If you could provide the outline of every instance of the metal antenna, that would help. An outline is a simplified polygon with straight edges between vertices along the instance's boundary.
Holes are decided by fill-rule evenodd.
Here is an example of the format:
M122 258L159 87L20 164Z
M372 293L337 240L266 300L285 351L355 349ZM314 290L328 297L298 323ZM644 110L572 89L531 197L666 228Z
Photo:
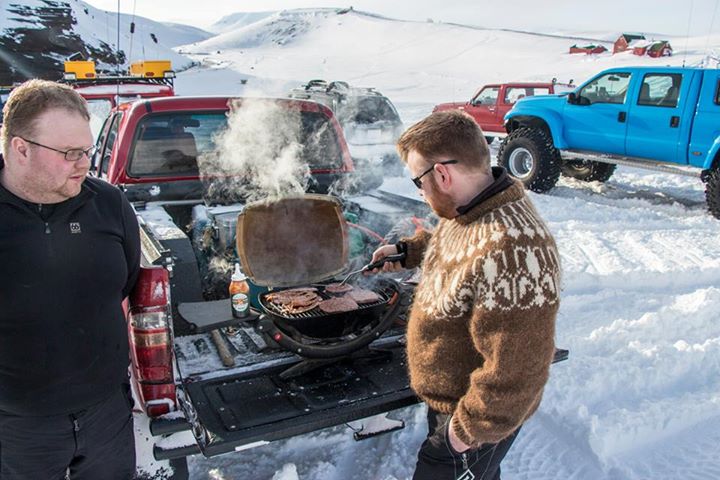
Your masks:
M116 83L116 103L120 96L120 41L120 0L117 0L117 33L116 56L116 77L118 77Z
M130 38L130 45L129 50L128 61L132 61L133 42L134 36L135 26L136 8L137 0L134 0L133 8L133 12L131 21Z

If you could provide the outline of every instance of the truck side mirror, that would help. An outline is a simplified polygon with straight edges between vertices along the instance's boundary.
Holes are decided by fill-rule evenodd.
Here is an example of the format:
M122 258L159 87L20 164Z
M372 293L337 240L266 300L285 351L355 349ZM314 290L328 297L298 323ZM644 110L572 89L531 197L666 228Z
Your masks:
M575 92L570 92L568 95L568 103L571 104L577 104L577 98Z

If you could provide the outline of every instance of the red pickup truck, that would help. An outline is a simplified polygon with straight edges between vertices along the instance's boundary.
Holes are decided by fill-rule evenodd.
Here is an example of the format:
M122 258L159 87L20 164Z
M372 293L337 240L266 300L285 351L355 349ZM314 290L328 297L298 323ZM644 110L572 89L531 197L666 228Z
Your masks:
M409 387L404 354L405 318L415 285L383 276L372 288L378 299L356 310L329 315L318 309L294 312L274 306L269 296L286 286L304 286L305 295L325 295L324 285L359 262L365 263L376 246L403 220L429 214L426 204L366 191L338 198L327 195L355 173L342 130L330 109L318 103L291 99L240 99L225 97L171 97L136 101L116 107L104 123L93 160L93 174L121 188L137 211L142 245L141 272L127 309L133 387L139 410L135 429L141 429L137 448L152 448L151 463L140 463L140 479L187 478L186 455L218 455L384 413L419 401ZM282 170L277 152L296 154L309 168L308 191L319 195L300 195L285 201L248 203L243 197L246 175L254 166L233 173L228 159L265 157L270 175ZM232 265L239 259L250 280L251 316L241 321L231 315L228 287ZM367 423L382 426L353 433L357 440L402 427L401 421ZM350 231L370 232L367 243L353 254ZM302 265L314 272L313 280L295 275ZM212 165L225 166L224 170L212 172ZM257 114L270 108L276 115ZM317 248L330 242L335 249ZM258 255L264 258L262 266L255 263Z
M329 108L314 102L286 99L237 99L226 97L170 97L142 100L114 107L99 133L92 174L122 188L137 212L142 242L141 274L129 300L127 320L131 352L131 377L140 413L136 425L144 426L138 445L151 447L155 460L139 466L141 478L184 478L187 474L185 456L200 453L211 456L371 416L417 402L405 374L403 347L404 330L391 324L406 311L411 295L394 283L379 293L382 303L365 310L360 323L351 315L343 322L349 326L362 325L362 331L333 333L333 340L307 339L298 332L299 325L278 327L274 322L281 314L269 315L260 302L261 288L251 283L251 317L242 321L232 318L228 297L229 269L238 258L239 215L247 206L241 194L243 172L208 173L206 161L218 161L246 148L250 158L265 154L273 161L278 157L264 150L271 144L302 159L310 167L307 191L325 194L354 173L352 159L339 124ZM284 222L256 224L247 237L271 243L296 215ZM278 114L268 122L252 118L242 128L233 123L234 113L270 108ZM359 352L376 360L347 364L347 359ZM311 311L293 322L324 321ZM232 130L232 146L222 149L220 137ZM382 345L382 354L372 355L367 345ZM289 248L273 250L290 257ZM339 244L340 252L348 257L348 248ZM290 246L305 242L293 237ZM253 130L241 142L244 129ZM346 233L345 221L336 231Z
M442 103L434 107L433 112L458 109L466 112L474 118L485 134L487 140L489 144L497 137L503 137L507 135L504 126L504 117L512 108L515 103L522 98L532 96L566 93L575 89L575 85L559 83L553 80L552 82L536 82L492 84L482 86L468 102Z

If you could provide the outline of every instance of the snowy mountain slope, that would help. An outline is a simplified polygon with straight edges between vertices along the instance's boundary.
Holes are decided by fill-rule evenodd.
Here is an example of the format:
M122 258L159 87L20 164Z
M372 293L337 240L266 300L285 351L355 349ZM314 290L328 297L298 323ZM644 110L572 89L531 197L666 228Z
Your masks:
M23 1L0 1L0 51L3 60L0 64L0 84L8 84L34 77L57 79L62 75L62 61L78 51L85 58L94 58L98 63L98 68L114 70L118 59L125 68L133 61L145 58L170 59L177 70L192 64L189 59L174 52L171 47L208 38L211 34L192 27L168 25L140 17L134 17L135 33L130 35L130 24L133 20L131 15L120 15L120 54L115 53L118 39L118 18L115 13L99 10L82 1L21 0ZM157 39L157 44L152 39L152 35Z
M225 16L209 27L208 30L214 33L219 34L236 30L245 26L261 20L273 14L273 11L267 11L263 12L240 12Z
M169 22L162 22L159 24L171 29L167 34L166 45L173 47L180 45L204 40L212 37L212 33L197 27L181 24ZM145 21L149 20L136 16L135 21L136 25L138 24L137 20L140 18Z
M593 38L606 38L605 46L611 47L611 40L620 32L578 32L577 36L563 36L562 32L525 33L500 29L472 27L450 24L395 20L352 10L316 9L300 9L278 12L257 22L181 49L199 62L223 63L228 70L260 77L299 83L314 78L348 81L352 84L376 87L396 102L432 102L468 100L483 83L514 81L547 81L555 77L562 81L573 79L578 83L604 68L620 65L665 65L696 64L704 58L710 46L720 44L720 35L687 39L669 38L675 50L675 56L661 59L635 56L628 52L616 55L606 54L588 56L567 54L570 45ZM247 91L253 91L253 82L248 82ZM284 90L265 93L284 94Z

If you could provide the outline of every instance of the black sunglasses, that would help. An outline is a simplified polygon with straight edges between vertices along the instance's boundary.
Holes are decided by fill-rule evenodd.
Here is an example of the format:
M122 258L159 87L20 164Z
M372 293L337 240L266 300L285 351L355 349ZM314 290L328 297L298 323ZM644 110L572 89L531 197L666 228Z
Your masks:
M436 165L445 165L456 164L460 161L453 159L435 163L429 168L418 176L411 179L414 184L418 189L422 189L422 183L421 178L432 171Z
M61 150L38 143L27 139L23 137L18 137L29 143L38 146L60 153L62 153L67 161L74 162L79 161L85 154L90 158L95 153L96 147L94 146L84 149L79 148L75 149L70 149L66 151Z

